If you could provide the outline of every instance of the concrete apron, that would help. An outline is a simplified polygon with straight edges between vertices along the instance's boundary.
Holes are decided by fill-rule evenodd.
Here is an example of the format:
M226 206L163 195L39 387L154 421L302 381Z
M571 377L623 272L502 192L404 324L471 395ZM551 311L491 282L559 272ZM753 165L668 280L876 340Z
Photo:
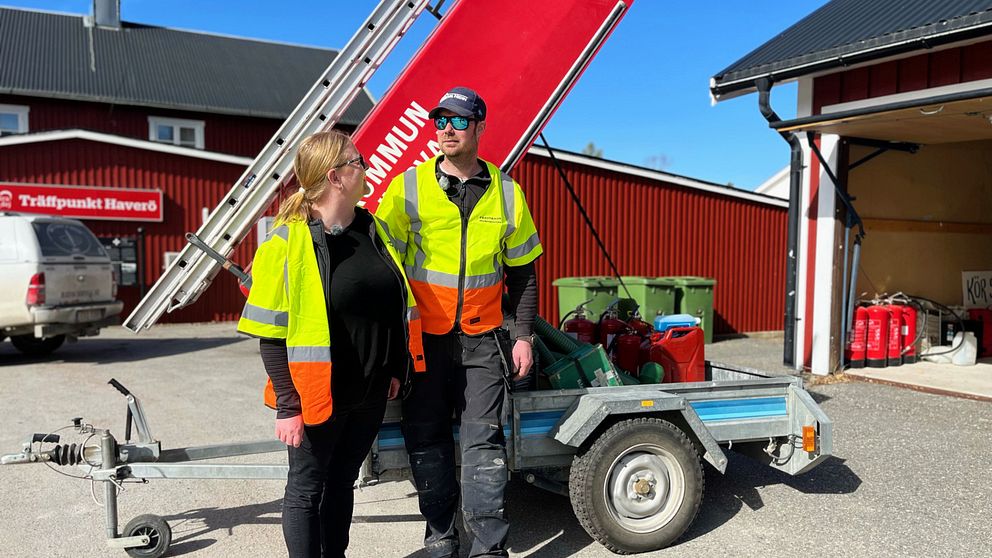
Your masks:
M925 392L992 402L992 358L982 358L974 366L963 366L923 361L896 367L878 368L848 369L844 373L853 379L902 387Z

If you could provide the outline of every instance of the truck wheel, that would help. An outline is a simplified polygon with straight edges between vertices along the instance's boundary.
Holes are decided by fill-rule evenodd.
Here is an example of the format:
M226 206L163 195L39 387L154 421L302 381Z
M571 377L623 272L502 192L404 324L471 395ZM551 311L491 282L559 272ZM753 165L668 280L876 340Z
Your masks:
M146 535L150 538L148 545L141 547L134 547L125 549L128 555L135 558L158 558L163 556L171 543L171 529L166 521L157 515L145 514L136 517L129 521L123 530L122 535L126 537Z
M576 456L571 467L569 485L570 499L577 518L589 535L613 552L623 554L653 551L666 547L684 533L698 512L704 485L703 472L699 456L692 443L682 431L669 422L655 418L637 418L619 422L600 435L588 450Z
M61 346L65 340L65 335L60 335L42 339L37 338L33 335L21 335L11 336L11 341L14 347L24 354L31 356L44 356L53 352Z

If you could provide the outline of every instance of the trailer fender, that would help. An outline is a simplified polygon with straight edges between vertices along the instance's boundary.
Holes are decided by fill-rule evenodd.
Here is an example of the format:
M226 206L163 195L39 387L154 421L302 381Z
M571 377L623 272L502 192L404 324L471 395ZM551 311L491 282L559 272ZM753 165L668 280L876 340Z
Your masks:
M638 397L638 394L627 391L619 393L588 393L578 398L549 433L555 440L572 447L580 448L609 417L644 415L660 415L677 412L682 416L689 430L686 434L700 443L704 449L703 458L723 474L726 470L727 458L711 434L691 406L687 404L684 397L660 392L651 392L649 397Z

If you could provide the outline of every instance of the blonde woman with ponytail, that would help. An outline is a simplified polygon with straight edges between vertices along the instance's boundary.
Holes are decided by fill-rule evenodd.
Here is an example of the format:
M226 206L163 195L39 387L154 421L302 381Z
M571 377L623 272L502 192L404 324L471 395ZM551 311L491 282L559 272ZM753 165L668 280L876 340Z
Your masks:
M288 446L289 470L283 506L283 531L290 557L344 558L348 544L353 505L353 484L382 422L387 399L394 399L412 371L423 371L420 324L399 256L380 221L357 205L366 191L366 161L346 135L332 131L312 135L299 144L293 167L299 188L282 202L269 238L259 247L252 265L253 285L238 327L239 331L259 338L263 365L270 379L265 391L265 403L276 410L275 435Z

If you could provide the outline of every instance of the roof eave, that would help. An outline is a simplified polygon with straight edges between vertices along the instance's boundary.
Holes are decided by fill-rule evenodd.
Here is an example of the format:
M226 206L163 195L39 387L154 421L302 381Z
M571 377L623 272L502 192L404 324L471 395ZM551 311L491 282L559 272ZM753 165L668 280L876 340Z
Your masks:
M711 78L710 94L714 103L752 93L757 91L756 83L765 77L775 84L785 83L816 74L830 73L835 70L873 62L883 58L902 57L908 54L931 50L938 47L945 47L975 39L992 35L992 20L979 25L947 32L914 37L890 44L839 54L769 70L758 70L743 74L729 81L721 81L721 75Z

